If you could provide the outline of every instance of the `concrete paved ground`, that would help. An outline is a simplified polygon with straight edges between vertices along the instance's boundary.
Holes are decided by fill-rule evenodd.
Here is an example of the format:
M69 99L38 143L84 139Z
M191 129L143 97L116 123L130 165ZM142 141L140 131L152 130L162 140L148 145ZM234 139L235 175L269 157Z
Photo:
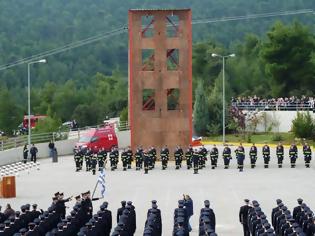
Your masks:
M157 168L146 175L133 169L123 173L120 166L118 171L106 171L106 183L107 191L105 200L109 202L109 208L115 216L121 200L131 200L135 204L137 215L137 235L142 235L147 209L151 206L150 201L155 198L162 212L163 222L163 235L171 235L173 218L173 212L177 205L177 200L181 198L183 193L190 195L194 201L194 215L191 220L193 231L192 235L198 235L198 224L199 212L205 199L209 199L217 217L217 235L242 235L242 228L238 221L238 212L244 198L259 201L263 210L267 215L269 222L271 210L275 205L275 200L280 197L291 210L296 204L296 199L300 197L315 211L315 168L305 169L302 158L300 158L296 169L290 169L287 158L283 169L278 169L275 164L276 160L272 160L271 169L263 169L261 157L256 170L248 169L250 160L246 159L245 172L239 173L236 169L235 157L232 161L232 168L228 170L222 169L223 162L220 157L219 168L215 170L211 170L209 161L206 169L200 171L200 175L193 175L192 170L183 169L178 171L174 169L174 165L172 161L168 170L162 171L158 162ZM45 209L50 205L53 194L58 191L64 192L66 197L84 192L93 189L98 177L86 172L75 172L73 157L69 156L59 158L59 163L52 163L47 159L41 161L41 170L31 170L30 174L22 173L17 179L17 199L0 199L0 205L11 203L15 210L23 204L36 202L40 208ZM98 208L102 200L94 202L94 209ZM69 202L69 210L75 202ZM96 195L99 196L99 190Z

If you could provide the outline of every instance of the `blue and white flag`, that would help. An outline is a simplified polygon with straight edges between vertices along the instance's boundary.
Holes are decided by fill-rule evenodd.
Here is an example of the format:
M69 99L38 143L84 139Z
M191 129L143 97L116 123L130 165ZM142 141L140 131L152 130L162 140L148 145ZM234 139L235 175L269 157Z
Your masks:
M101 186L101 193L102 197L104 197L106 188L105 187L105 172L104 167L99 173L98 182Z

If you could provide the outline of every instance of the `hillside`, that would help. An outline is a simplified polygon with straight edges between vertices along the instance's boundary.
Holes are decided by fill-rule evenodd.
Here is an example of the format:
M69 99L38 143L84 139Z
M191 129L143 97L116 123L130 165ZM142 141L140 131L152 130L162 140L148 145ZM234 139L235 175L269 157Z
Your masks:
M27 0L0 1L0 66L8 63L79 40L94 36L127 25L127 13L129 8L191 8L193 12L193 19L212 19L227 16L236 16L259 13L315 8L315 2L304 0L262 0L258 1L238 0L222 0L218 1L202 0L195 1L189 0L152 1L94 0L88 3L83 0L70 1L60 0ZM127 106L127 34L125 33L89 45L46 58L49 62L44 65L33 65L32 70L32 109L34 113L48 113L61 121L73 118L84 120L84 124L91 124L101 121L106 115L113 116L119 115L121 110ZM303 15L241 21L194 25L193 30L194 46L194 77L205 79L213 65L209 65L209 59L203 59L204 48L216 48L220 51L232 51L241 50L239 45L246 41L245 37L248 33L255 34L264 39L267 31L271 28L275 21L291 22L298 20L311 27L315 24L315 15ZM26 111L26 65L21 65L10 69L0 71L0 97L11 97L2 103L10 102L15 105L9 120L14 128L20 120L20 116ZM220 72L220 63L216 63L215 69L211 75L211 86L215 85L214 81ZM235 93L241 93L251 89L252 81L246 89L232 88ZM6 112L9 105L0 103L0 110ZM2 125L0 120L0 130L8 125ZM97 114L95 117L89 114Z

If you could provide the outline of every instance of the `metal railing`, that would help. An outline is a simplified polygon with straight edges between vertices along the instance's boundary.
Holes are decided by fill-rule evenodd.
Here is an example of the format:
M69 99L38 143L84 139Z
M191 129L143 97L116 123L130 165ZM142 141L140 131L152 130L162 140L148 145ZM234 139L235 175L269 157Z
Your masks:
M32 143L36 144L39 143L43 143L48 142L52 140L53 141L63 140L68 138L68 132L54 132L52 133L46 133L32 134L32 138L31 139ZM24 146L28 141L27 135L20 135L22 136L11 137L13 138L4 139L0 141L0 151L1 151L22 146Z
M79 139L83 132L88 130L92 128L100 128L105 126L103 125L97 125L95 126L87 126L82 128L74 129L70 129L57 132L49 133L43 133L35 134L37 133L32 134L32 143L41 143L48 142L52 140L55 142L55 141L68 139ZM27 142L27 135L20 135L22 136L18 136L6 139L0 140L0 151L18 147L23 146L28 143ZM124 121L114 125L115 130L116 132L129 130L130 128L128 121Z
M264 102L259 103L241 102L232 102L232 106L238 108L242 110L246 110L253 111L251 110L268 111L311 111L315 112L315 110L314 106L308 103L289 103L285 104L281 103L280 104L276 103L272 103Z

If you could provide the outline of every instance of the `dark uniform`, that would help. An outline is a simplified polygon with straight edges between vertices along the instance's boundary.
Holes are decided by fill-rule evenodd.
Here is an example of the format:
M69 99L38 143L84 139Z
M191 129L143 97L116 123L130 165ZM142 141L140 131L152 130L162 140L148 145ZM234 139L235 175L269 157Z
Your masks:
M256 167L257 155L257 146L256 148L255 144L253 144L250 149L249 154L250 158L251 168L255 168Z
M155 164L154 157L154 152L152 148L151 147L147 153L149 158L149 169L152 170L153 169Z
M243 146L241 145L235 150L236 154L236 155L238 166L239 171L242 172L244 167L245 151Z
M243 200L245 201L246 205L245 205L240 208L239 215L239 220L243 227L244 236L250 236L250 233L248 223L248 215L249 211L251 208L251 206L249 206L249 200L247 199Z
M99 171L105 167L105 165L107 157L107 153L105 149L103 148L101 148L98 153L97 156L98 161Z
M269 167L270 155L270 147L268 145L264 145L262 150L264 162L264 168L268 168Z
M188 148L185 154L187 169L190 169L192 166L192 160L193 150L190 148Z
M200 163L200 168L205 168L206 164L208 151L207 150L204 146L202 146L199 153L200 153L201 157L199 161Z
M303 151L305 164L306 168L309 168L310 166L310 162L312 158L312 152L311 148L308 144L304 144L306 145L303 145Z
M175 150L174 154L175 162L175 167L176 169L180 169L181 165L182 157L181 158L181 153L179 149L179 148L178 146Z
M138 148L135 153L136 169L137 170L143 169L142 168L143 159L142 150L140 148Z
M109 156L111 169L113 172L116 168L116 155L114 149L115 148L113 148L110 153Z
M298 150L296 145L294 144L293 144L290 146L289 153L291 165L291 168L295 168L296 164L296 162L298 155Z
M121 159L123 166L123 171L126 171L128 167L128 153L124 150L121 154Z
M94 176L96 173L96 169L98 157L98 152L97 147L95 147L93 153L91 157L91 169Z
M180 152L180 168L181 168L184 155L183 149L179 146L178 149L179 154Z
M198 174L199 164L199 160L200 156L197 150L196 149L193 153L192 159L194 171L194 174Z
M162 234L162 225L161 212L156 203L156 200L152 200L152 208L148 210L147 215L147 220L145 223L145 229L149 229L153 231L151 232L154 233L149 235L161 236Z
M228 169L229 168L230 160L232 159L231 154L231 150L226 144L223 150L224 167L224 169Z
M155 168L155 165L157 157L157 153L155 148L153 147L151 147L151 154L152 164L152 168Z
M166 148L162 148L160 154L162 165L162 170L165 170L167 167L169 158L168 155L168 150Z
M115 162L115 169L117 169L119 161L119 151L117 147L114 148Z
M281 168L282 168L283 161L284 157L284 148L282 144L278 144L280 145L277 145L276 149L276 153L278 161L278 167Z
M142 154L143 156L144 164L144 168L145 174L148 174L148 171L150 167L149 164L150 166L150 157L148 153L147 152L143 152Z
M219 155L219 153L217 147L214 145L210 152L210 156L211 164L212 169L215 169L217 166L217 162Z
M89 148L88 148L85 153L85 159L86 167L86 171L90 171L91 167L91 158L93 155L93 153L91 149Z
M75 149L77 150L74 150L74 157L76 168L77 173L78 171L82 170L83 158L83 151L79 149Z
M130 147L129 146L127 151L128 161L128 169L131 169L131 165L133 160L133 153Z
M200 226L203 222L204 223L208 224L213 231L214 232L215 232L216 224L216 219L214 211L210 207L210 201L205 199L204 204L205 207L201 209L200 214L199 220L199 224ZM205 219L207 219L210 221L205 221Z

